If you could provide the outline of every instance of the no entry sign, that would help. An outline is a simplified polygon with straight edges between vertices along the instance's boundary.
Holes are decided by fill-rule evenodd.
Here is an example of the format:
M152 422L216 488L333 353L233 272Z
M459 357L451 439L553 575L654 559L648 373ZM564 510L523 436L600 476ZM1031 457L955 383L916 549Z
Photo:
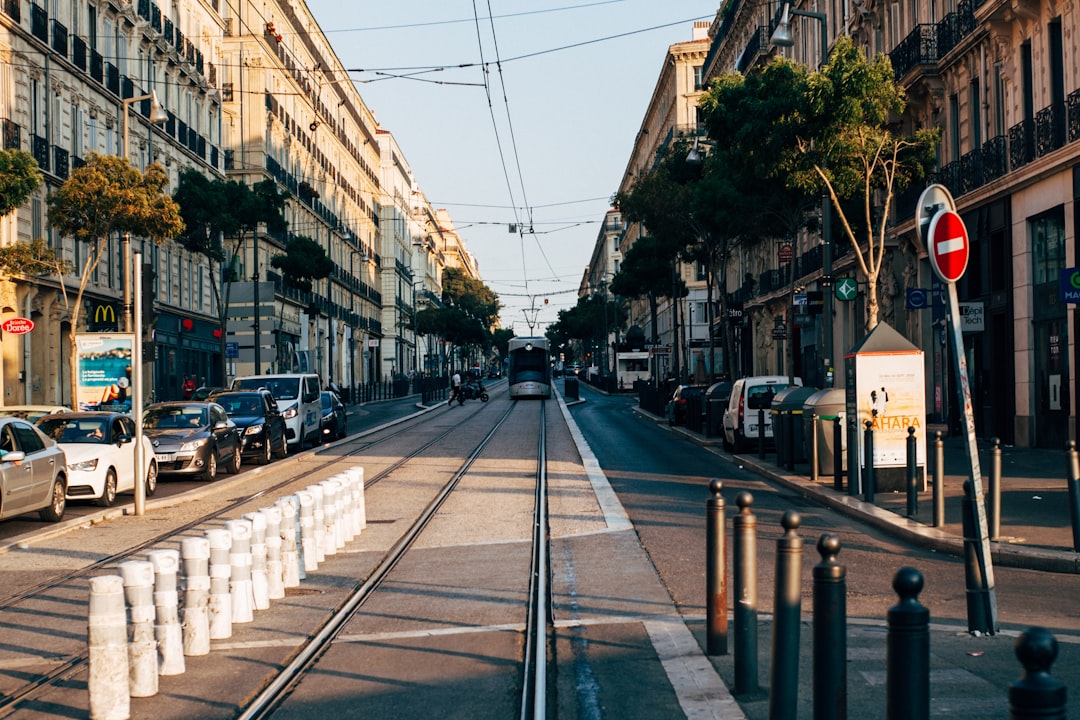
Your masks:
M936 213L930 222L928 255L934 270L944 282L954 283L960 279L966 270L970 254L970 243L966 228L961 218L955 211L945 209Z

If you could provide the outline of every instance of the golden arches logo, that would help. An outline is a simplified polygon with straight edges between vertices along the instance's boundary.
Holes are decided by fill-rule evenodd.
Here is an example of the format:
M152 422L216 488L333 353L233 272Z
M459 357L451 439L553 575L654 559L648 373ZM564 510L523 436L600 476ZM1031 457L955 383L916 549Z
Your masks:
M114 306L110 304L98 304L95 309L94 314L94 324L114 324L117 322L116 315L116 311Z

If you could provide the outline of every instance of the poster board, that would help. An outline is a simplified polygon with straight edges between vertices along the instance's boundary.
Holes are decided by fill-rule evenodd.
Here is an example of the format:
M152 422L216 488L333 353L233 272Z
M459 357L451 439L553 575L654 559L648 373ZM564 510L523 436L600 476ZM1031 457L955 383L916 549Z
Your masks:
M76 333L76 407L80 410L114 410L130 414L132 403L131 383L132 373L132 362L135 340L135 333Z

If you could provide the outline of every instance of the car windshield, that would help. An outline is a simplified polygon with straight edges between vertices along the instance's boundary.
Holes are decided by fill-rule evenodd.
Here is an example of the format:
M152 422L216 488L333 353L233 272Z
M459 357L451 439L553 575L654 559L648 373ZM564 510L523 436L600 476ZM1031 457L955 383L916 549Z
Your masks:
M41 431L58 443L102 444L106 442L107 430L107 420L94 418L48 418L41 421L38 426Z
M256 393L223 393L214 396L214 401L221 405L229 416L260 416L264 414L264 407L261 396Z
M296 400L299 396L300 378L251 377L239 380L234 383L233 389L242 390L249 390L264 389L270 392L276 400Z
M144 413L143 426L150 429L174 429L203 427L207 425L207 412L205 407L197 406L169 406L160 408L150 408Z

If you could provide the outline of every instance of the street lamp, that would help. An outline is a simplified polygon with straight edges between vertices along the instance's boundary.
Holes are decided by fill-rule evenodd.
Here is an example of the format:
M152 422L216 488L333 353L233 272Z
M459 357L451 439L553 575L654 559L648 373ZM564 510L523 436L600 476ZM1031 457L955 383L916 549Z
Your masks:
M121 146L123 159L128 160L128 114L130 106L136 102L149 100L151 104L149 118L149 123L156 124L167 121L169 117L168 113L158 101L155 92L151 90L149 94L129 98L122 101L121 124ZM132 317L132 295L131 291L132 271L131 242L130 233L125 232L122 237L122 250L124 267L123 310L124 332L133 332Z
M833 329L832 266L833 260L831 238L831 201L827 192L822 199L823 272L821 283L823 290L823 340L826 356L823 360L824 372L823 383L824 387L831 387L835 378L832 371ZM791 7L790 2L785 2L782 7L781 17L770 39L773 45L780 47L790 47L794 45L790 15L812 18L820 23L820 62L823 69L828 57L828 41L827 18L824 13L800 10Z

